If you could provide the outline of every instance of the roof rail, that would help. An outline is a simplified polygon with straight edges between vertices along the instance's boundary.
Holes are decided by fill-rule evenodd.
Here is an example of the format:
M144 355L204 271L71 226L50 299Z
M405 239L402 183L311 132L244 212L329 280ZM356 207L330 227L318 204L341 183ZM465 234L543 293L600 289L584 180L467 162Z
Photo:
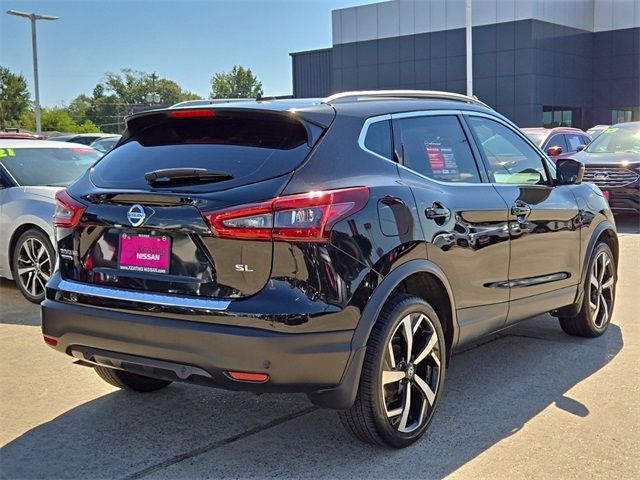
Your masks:
M476 98L456 93L450 92L422 90L371 90L369 91L354 91L338 93L325 98L321 103L338 103L341 101L352 101L362 97L370 98L374 97L392 97L408 99L438 99L458 101L482 106L488 108L492 108Z
M218 99L211 99L189 100L183 101L172 105L167 108L174 109L172 108L190 107L194 107L229 103L257 101L255 98L220 98Z

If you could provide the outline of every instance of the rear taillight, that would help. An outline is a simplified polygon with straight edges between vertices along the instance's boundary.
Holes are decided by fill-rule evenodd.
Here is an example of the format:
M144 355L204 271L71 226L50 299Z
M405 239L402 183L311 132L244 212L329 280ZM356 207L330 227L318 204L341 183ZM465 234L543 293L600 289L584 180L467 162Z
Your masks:
M54 226L60 227L71 228L77 226L83 213L85 212L86 206L75 199L65 189L57 192L55 196L56 202L56 208L53 219Z
M240 206L220 211L203 213L215 235L222 238L261 240L282 240L320 242L327 241L332 227L338 222L364 208L369 198L369 191L367 187L354 187L345 189L313 192L284 196L265 202Z

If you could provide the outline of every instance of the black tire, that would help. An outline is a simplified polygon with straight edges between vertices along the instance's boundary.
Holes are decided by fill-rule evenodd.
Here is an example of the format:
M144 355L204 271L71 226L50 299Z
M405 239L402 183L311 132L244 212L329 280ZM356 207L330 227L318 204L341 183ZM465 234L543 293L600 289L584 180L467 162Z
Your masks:
M384 306L369 339L355 403L350 409L338 413L344 427L358 439L368 443L395 448L404 448L415 442L423 435L432 419L444 383L446 355L443 330L436 312L424 299L413 295L399 294L391 297ZM410 354L406 353L410 346L406 343L405 327L412 331ZM407 393L410 402L407 407ZM385 375L387 384L382 382ZM409 362L404 361L408 355ZM404 374L401 380L396 379ZM429 389L428 395L424 387Z
M55 268L55 251L46 234L41 229L33 228L21 234L16 243L12 253L11 266L13 276L18 287L25 298L31 302L39 304L45 298L45 285Z
M610 322L615 301L615 290L617 281L616 260L608 244L601 242L595 248L589 261L584 287L584 292L581 309L577 315L572 317L559 317L560 326L564 332L572 336L589 337L598 337L605 332Z
M100 378L106 382L118 388L130 390L138 392L151 392L159 390L171 384L171 381L151 378L121 370L113 369L95 365L94 369Z

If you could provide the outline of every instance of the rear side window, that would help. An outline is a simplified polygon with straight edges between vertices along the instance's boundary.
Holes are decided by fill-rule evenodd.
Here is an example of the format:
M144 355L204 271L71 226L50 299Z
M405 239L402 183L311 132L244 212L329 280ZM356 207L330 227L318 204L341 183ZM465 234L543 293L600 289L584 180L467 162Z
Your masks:
M382 121L371 124L368 128L364 143L366 149L379 155L387 159L393 160L392 151L391 130L390 121L386 121Z
M567 134L566 137L569 148L569 151L576 151L579 146L582 145L586 145L588 142L585 143L584 138L583 136L575 134Z
M133 119L129 123L129 140L107 153L92 171L91 179L98 187L149 189L144 173L163 169L182 168L202 168L230 175L231 179L215 182L176 186L165 186L171 190L203 192L227 188L272 178L293 171L306 157L310 150L307 140L307 131L304 125L288 113L241 111L222 112L218 109L212 117L200 117L170 118L166 113Z
M407 167L425 176L439 181L452 182L481 183L477 166L465 134L457 117L453 116L426 116L420 117L399 119L398 123L401 133L404 163Z

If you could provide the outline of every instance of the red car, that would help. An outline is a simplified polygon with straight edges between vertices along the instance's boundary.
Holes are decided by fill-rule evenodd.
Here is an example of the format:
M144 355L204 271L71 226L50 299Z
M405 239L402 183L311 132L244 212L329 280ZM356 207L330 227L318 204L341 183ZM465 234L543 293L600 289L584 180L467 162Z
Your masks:
M0 132L0 139L31 139L33 140L44 139L44 137L29 133L25 132Z
M553 129L541 128L522 128L523 133L544 151L554 162L561 158L567 158L575 153L584 149L592 140L590 136L581 130L576 128L563 127L551 128Z

